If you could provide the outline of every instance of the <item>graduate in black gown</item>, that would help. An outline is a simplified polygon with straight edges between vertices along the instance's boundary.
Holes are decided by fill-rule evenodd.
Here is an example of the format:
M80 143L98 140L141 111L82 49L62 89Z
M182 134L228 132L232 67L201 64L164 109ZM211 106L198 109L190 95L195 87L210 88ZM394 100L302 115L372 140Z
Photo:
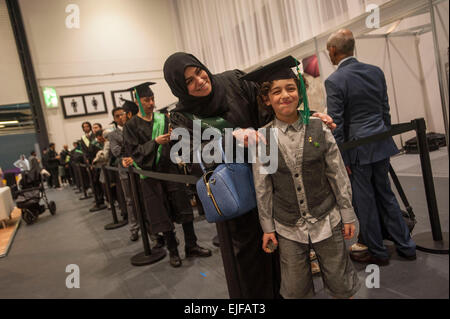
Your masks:
M178 243L175 235L173 222L181 223L184 231L186 257L211 257L211 251L201 247L197 244L197 238L194 231L193 218L193 212L183 184L156 180L149 178L141 178L141 182L144 205L150 234L155 235L162 232L165 238L170 257L170 264L174 267L181 267L181 259L177 250ZM130 119L126 124L123 131L124 135L125 152L129 157L133 158L135 167L144 170L167 173L178 174L178 165L170 161L170 142L169 121L164 114L153 112L155 107L154 94L149 86L156 83L147 82L130 89L133 93L140 110L137 116Z

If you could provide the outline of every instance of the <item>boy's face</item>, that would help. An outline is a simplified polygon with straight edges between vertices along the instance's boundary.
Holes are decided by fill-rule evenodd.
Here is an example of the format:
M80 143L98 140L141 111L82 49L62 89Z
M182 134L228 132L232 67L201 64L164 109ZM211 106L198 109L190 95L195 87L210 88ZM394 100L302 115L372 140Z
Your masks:
M266 99L265 104L272 107L276 115L283 118L289 117L296 113L298 105L299 99L298 91L296 83L294 79L286 79L282 80L277 80L273 81L271 88L268 95L268 99Z
M155 103L154 96L150 96L152 97L144 97L140 98L141 103L145 113L148 114L153 113L153 111L155 107ZM136 100L136 103L139 107L139 104Z

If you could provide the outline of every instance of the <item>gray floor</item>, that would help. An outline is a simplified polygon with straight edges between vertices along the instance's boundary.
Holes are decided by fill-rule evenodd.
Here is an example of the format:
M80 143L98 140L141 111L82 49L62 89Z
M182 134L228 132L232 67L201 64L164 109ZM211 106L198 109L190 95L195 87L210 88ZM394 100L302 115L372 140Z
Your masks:
M215 234L215 226L201 220L195 224L200 245L212 249L213 257L201 259L184 259L182 230L177 229L183 266L176 269L169 266L168 257L153 265L136 268L130 264L130 257L142 251L142 242L130 243L127 227L105 232L103 226L111 222L110 211L88 213L92 200L80 201L70 188L59 191L55 190L48 191L48 196L57 202L57 215L52 216L47 212L41 215L37 223L29 227L23 221L7 257L0 259L0 299L9 298L163 298L212 299L228 297L220 251L210 243ZM428 254L418 251L417 261L406 261L398 257L391 242L385 242L392 254L390 266L380 268L380 288L369 289L364 284L367 277L365 266L355 263L364 286L354 298L362 299L449 298L449 256ZM392 163L398 174L418 220L414 234L431 231L418 155L402 155L392 159ZM446 149L431 153L442 230L448 232L449 198L448 160ZM80 289L70 289L66 288L66 267L71 264L79 265L80 272ZM325 292L320 277L315 277L316 298L329 298Z

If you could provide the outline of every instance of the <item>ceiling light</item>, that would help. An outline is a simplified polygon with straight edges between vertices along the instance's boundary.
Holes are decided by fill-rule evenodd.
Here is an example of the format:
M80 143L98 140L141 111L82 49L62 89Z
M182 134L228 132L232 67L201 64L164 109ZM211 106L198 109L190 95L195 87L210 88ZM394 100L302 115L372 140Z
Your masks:
M19 124L19 121L15 120L13 121L6 121L0 122L0 125L15 124Z

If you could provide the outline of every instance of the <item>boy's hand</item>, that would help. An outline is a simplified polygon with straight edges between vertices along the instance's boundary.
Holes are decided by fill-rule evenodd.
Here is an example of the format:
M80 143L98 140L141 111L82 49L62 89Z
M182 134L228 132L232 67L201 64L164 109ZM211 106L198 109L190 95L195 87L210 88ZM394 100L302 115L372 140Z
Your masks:
M263 241L262 248L266 253L273 253L273 250L271 250L267 247L270 241L276 246L274 247L278 246L278 242L276 238L275 233L264 233L263 237Z
M320 118L329 129L333 131L337 126L334 122L332 118L326 114L322 113L315 113L311 116Z
M355 228L356 228L354 223L349 223L351 224L344 224L343 233L344 239L347 240L348 240L354 237L355 232Z

